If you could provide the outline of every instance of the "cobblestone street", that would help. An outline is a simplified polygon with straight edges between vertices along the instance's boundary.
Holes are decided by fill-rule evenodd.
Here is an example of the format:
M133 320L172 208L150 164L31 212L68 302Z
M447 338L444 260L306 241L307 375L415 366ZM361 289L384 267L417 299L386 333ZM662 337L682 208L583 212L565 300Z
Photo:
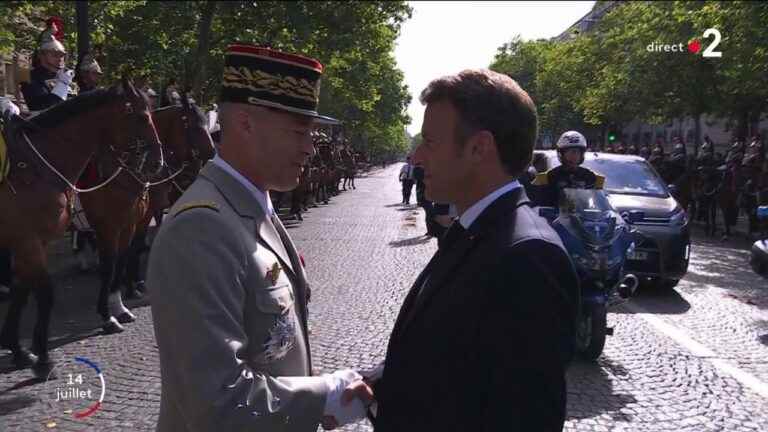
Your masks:
M568 373L568 431L768 431L768 283L753 273L748 265L749 252L744 241L722 242L695 237L688 276L672 291L642 290L635 299L608 316L616 334L608 339L604 354L597 363L575 362ZM425 232L423 212L414 206L402 206L398 179L399 165L376 169L356 180L358 189L341 193L328 204L311 209L300 223L289 221L285 224L305 261L313 292L310 308L311 345L317 374L341 368L370 369L383 359L388 338L401 304L412 282L436 249L436 240L422 236ZM51 344L55 360L86 357L100 366L107 387L103 406L90 417L75 419L72 412L41 400L47 385L32 380L31 370L13 370L7 351L0 351L0 431L153 431L159 411L160 373L148 299L128 304L139 318L120 335L102 336L95 306L98 287L97 273L80 273L64 240L52 249L52 271L57 285ZM22 328L23 343L28 347L36 309L31 299ZM368 421L343 428L347 431L371 431ZM0 317L4 318L9 303L0 303Z

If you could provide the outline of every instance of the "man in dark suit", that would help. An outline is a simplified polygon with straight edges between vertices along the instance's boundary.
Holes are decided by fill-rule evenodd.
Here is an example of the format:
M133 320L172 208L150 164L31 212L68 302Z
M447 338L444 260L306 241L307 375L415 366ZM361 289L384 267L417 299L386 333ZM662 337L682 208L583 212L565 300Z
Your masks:
M390 339L382 375L369 377L377 403L375 431L558 431L563 429L566 410L566 367L572 357L579 288L575 270L557 234L534 211L517 179L530 163L537 130L537 113L531 98L510 77L487 70L469 70L433 81L420 95L426 109L422 131L423 141L412 158L425 166L426 199L456 205L460 218L451 225L433 258L415 282L402 307Z

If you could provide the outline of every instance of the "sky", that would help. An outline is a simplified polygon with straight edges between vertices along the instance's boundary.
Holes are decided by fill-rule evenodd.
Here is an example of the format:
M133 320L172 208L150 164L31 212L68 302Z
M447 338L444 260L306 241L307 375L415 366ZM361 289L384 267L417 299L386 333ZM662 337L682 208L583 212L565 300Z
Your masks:
M595 1L551 2L464 2L412 1L413 14L411 19L404 23L395 50L395 57L399 67L404 73L412 98L408 111L413 122L407 127L409 134L414 135L420 132L424 108L418 99L420 93L432 79L451 74L470 68L488 68L498 48L518 34L525 40L557 36L592 9Z

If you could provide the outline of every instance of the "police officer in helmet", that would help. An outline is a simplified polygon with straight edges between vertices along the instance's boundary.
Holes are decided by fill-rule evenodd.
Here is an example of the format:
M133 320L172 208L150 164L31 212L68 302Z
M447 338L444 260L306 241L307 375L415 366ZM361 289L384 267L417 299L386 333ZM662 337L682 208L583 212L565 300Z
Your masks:
M562 134L556 145L559 159L562 164L545 173L541 173L536 176L533 185L541 187L537 196L537 204L541 206L556 206L561 192L565 188L599 189L603 187L606 178L582 166L587 148L587 143L585 137L577 131L569 131Z

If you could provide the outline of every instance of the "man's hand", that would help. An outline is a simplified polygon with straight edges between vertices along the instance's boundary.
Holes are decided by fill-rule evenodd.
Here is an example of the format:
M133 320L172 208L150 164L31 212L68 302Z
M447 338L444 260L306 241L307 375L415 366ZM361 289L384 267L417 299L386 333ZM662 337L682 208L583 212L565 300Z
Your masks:
M57 83L51 91L51 92L63 100L66 100L69 92L69 88L72 81L74 75L74 71L65 69L60 69L56 76Z
M74 71L65 68L59 70L56 75L56 80L62 83L68 85L66 86L70 85L73 79L74 75Z
M358 380L348 385L342 394L341 399L341 406L345 407L354 401L359 401L366 410L374 400L373 389L363 380ZM325 415L321 424L324 430L332 430L341 426L334 416Z

